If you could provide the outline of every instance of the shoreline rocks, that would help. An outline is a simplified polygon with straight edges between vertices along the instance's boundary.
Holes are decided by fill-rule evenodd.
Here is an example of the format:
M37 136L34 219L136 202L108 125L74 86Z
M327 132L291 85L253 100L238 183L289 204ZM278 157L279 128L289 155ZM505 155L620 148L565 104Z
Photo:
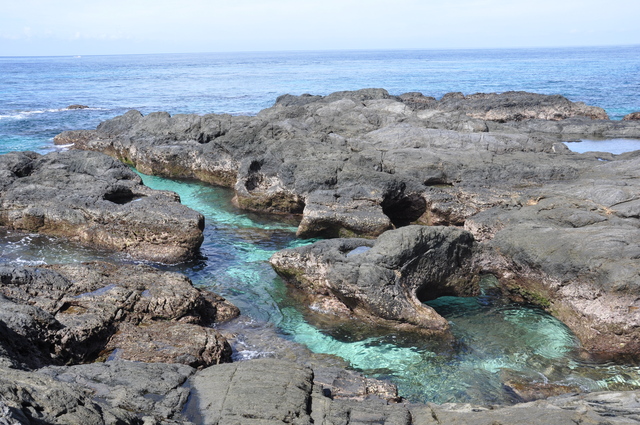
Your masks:
M462 272L464 263L470 259L473 245L473 238L471 234L460 229L448 227L409 226L386 232L374 241L363 239L333 239L320 241L311 245L280 251L274 254L270 261L277 273L286 281L309 295L310 309L340 316L356 316L362 319L388 324L393 327L415 327L435 335L446 336L449 329L448 322L423 302L444 295L471 296L478 293L477 281L468 273Z
M634 121L612 122L597 109L574 104L563 98L518 93L464 96L452 93L439 101L413 93L395 97L382 90L371 89L323 96L284 96L256 117L203 116L128 113L100 125L97 130L66 132L56 138L58 144L74 143L76 148L103 151L147 173L193 178L234 188L239 207L274 213L303 213L300 236L375 236L413 231L412 223L465 227L446 231L472 235L476 245L461 252L457 270L492 272L512 298L539 304L569 325L593 354L634 355L639 352L637 289L638 154L572 153L560 142L585 135L604 137L640 137L640 126ZM336 391L314 382L314 370L287 362L268 360L208 366L225 353L219 345L209 346L212 335L193 331L208 318L234 316L231 306L217 307L183 287L159 272L84 265L3 272L0 311L1 420L9 422L58 422L187 424L191 418L203 423L223 420L280 423L375 423L401 424L496 423L632 423L640 414L638 392L602 393L556 398L504 408L452 405L394 405L369 396L365 401L342 400ZM2 206L7 187L32 175L44 161L52 170L72 171L88 181L93 172L67 162L72 152L42 157L30 153L2 156ZM100 159L91 159L102 173L123 175L125 191L101 191L96 198L120 206L156 196L137 188L134 177ZM429 298L418 274L412 275L406 261L389 268L408 301ZM372 247L368 252L338 254L341 260L368 257L380 240L341 239L327 242L327 258L345 248ZM64 215L55 204L42 214L30 209L18 219L29 231L46 227L49 210ZM327 268L326 285L308 284L321 295L353 306L352 288L346 295L331 285ZM107 357L162 361L148 364L117 360L87 365L64 366L60 364L95 357L99 347ZM167 351L170 357L146 355L186 333L196 337ZM435 293L473 294L473 285L463 288L437 281ZM126 283L133 275L172 284L155 289ZM208 349L200 358L190 350L195 344ZM380 265L373 259L358 266L373 269ZM113 345L92 343L107 335ZM190 393L196 401L183 411ZM14 368L42 368L37 371L19 371ZM77 177L64 174L65 182ZM43 296L45 286L53 295Z
M591 352L616 356L637 355L640 339L635 331L638 320L633 294L634 254L638 202L635 170L638 154L573 153L561 142L585 137L640 137L640 124L636 121L610 121L601 109L573 103L564 98L520 92L468 95L451 93L438 100L414 92L395 97L380 88L318 96L281 96L273 106L252 117L151 114L144 117L136 110L102 123L96 130L61 133L55 143L75 143L74 148L103 151L148 172L172 176L192 177L233 188L238 206L268 212L303 212L297 235L304 237L376 237L388 230L414 224L458 226L470 231L478 242L477 268L495 274L512 297L539 304L569 325ZM587 246L612 246L600 253ZM551 258L545 247L556 246ZM609 264L626 265L617 269Z
M15 152L0 156L0 225L19 230L65 237L87 245L125 253L135 258L164 263L176 263L190 260L198 254L203 238L204 219L202 215L180 204L178 196L172 192L155 191L144 186L140 178L123 164L103 154L92 152L69 151L51 153L43 156L32 152Z
M631 121L640 120L640 112L634 112L629 114L628 114L623 117L623 121Z
M215 298L193 287L188 279L179 274L157 271L149 266L120 266L104 263L37 267L24 267L0 266L0 329L5 336L0 343L0 352L4 357L0 362L19 368L35 368L53 364L82 363L110 356L135 361L183 363L196 368L231 360L231 348L225 339L214 330L207 327L216 321L228 320L240 314L238 309L221 298Z
M353 425L367 423L394 425L514 424L541 425L545 424L570 425L577 423L618 424L635 423L640 412L638 404L639 391L609 392L562 396L510 406L477 406L465 404L396 404L374 397L358 400L327 396L323 385L314 382L315 370L286 361L266 359L214 366L198 371L184 365L152 364L119 361L97 364L45 368L35 372L29 372L0 368L0 420L9 424L45 423L148 424L176 425L225 423L314 424L328 425L335 424Z

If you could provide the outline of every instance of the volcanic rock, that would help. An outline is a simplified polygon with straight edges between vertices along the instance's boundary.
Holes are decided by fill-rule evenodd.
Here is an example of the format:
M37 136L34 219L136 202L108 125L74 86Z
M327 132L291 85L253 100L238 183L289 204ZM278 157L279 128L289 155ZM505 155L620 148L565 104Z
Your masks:
M122 164L103 154L89 152L70 151L51 153L43 156L30 152L4 154L0 159L0 225L25 231L66 237L87 245L123 252L136 258L167 263L176 263L193 258L198 252L203 239L202 232L204 224L203 216L179 203L179 198L175 193L151 190L143 185L139 176Z
M89 263L77 265L48 266L43 268L1 266L0 271L0 302L3 307L0 314L0 331L8 337L0 342L0 352L6 356L5 364L15 367L39 367L48 364L76 363L90 361L115 351L123 358L134 360L176 362L204 366L230 360L230 347L224 338L212 329L204 328L217 320L217 309L225 313L221 317L229 317L228 311L239 311L221 298L215 304L182 275L159 271L147 266L117 266L105 263ZM146 349L140 353L140 346Z
M298 232L300 237L375 237L390 229L416 224L465 226L479 242L474 269L493 272L513 299L536 303L561 319L577 334L588 349L600 353L637 355L640 345L634 277L638 272L635 249L638 216L636 153L617 155L605 153L576 154L561 143L591 137L603 138L640 137L639 121L611 121L602 110L562 98L519 92L466 95L454 92L438 100L414 92L395 97L378 88L321 96L281 96L274 105L254 117L175 115L156 113L144 116L135 110L105 122L93 130L61 133L55 143L75 143L74 148L103 151L146 172L175 177L189 177L234 188L236 203L243 208L270 212L303 213ZM341 303L328 303L335 307L350 304L332 294Z
M447 321L422 302L444 295L472 296L478 292L468 270L462 265L472 257L473 235L460 229L448 227L409 226L399 229L385 232L375 241L364 239L339 239L323 240L310 245L277 252L271 258L271 264L280 276L298 288L312 295L312 308L341 314L346 313L377 320L394 321L396 325L409 324L441 335L449 329Z

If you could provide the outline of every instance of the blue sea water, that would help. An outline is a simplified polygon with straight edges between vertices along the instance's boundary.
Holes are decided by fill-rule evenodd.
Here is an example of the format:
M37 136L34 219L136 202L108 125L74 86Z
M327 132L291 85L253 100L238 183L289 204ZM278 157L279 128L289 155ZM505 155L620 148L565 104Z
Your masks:
M470 93L518 90L564 95L572 100L603 107L614 120L640 108L640 46L556 49L295 52L57 57L0 57L0 154L18 150L33 150L43 153L55 150L51 139L63 130L95 128L98 123L135 108L142 112L254 114L271 105L280 94L320 94L370 87L384 87L392 94L414 91L437 97L452 91ZM290 299L283 283L266 262L274 251L308 242L295 237L296 222L239 211L230 204L231 192L203 184L142 176L150 187L177 191L185 204L204 213L207 222L201 260L186 264L162 267L188 274L195 284L212 289L230 299L254 322L272 325L280 337L307 347L310 351L340 357L353 367L375 377L390 379L398 384L401 394L415 401L497 403L514 401L502 384L508 381L571 386L585 390L640 388L640 374L635 366L587 363L579 356L580 346L569 330L561 323L534 307L510 304L491 291L491 277L485 279L483 296L463 299L447 297L431 302L451 323L458 342L454 350L442 348L418 336L325 322ZM0 233L0 262L31 264L107 259L113 256L53 238L8 232ZM260 341L255 350L269 351L269 342ZM67 110L71 104L88 105L87 109Z

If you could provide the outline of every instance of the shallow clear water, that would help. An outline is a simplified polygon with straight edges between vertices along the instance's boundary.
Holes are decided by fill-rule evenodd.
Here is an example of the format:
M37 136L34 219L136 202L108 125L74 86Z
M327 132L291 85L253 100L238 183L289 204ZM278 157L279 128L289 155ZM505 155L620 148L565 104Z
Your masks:
M205 240L201 250L203 257L191 263L158 267L187 274L198 286L210 289L226 297L240 308L244 317L239 325L230 324L235 340L236 358L241 359L277 355L281 357L296 358L311 356L295 345L300 344L312 353L329 355L322 360L322 364L332 364L331 356L369 376L390 380L397 384L401 395L412 401L492 403L512 403L519 400L503 385L510 382L524 385L553 384L583 391L640 388L640 371L632 366L588 363L581 359L578 341L564 325L538 308L510 303L493 290L496 281L490 275L483 279L484 294L470 298L442 297L428 303L449 320L456 340L453 345L431 340L415 333L396 332L349 321L333 321L301 306L271 268L267 260L277 250L314 241L295 239L296 220L285 221L237 210L231 203L231 191L195 182L178 181L141 175L149 187L178 192L183 203L203 213L206 219ZM109 253L93 250L55 238L9 232L0 234L1 262L36 264L110 259ZM133 262L125 257L119 257L120 262Z
M579 153L592 152L607 152L615 154L620 154L640 150L640 140L636 139L626 139L619 138L615 139L595 140L584 139L580 141L570 142L564 142L571 151Z
M640 109L640 46L597 48L494 50L314 52L106 56L82 57L0 58L0 154L17 150L33 150L43 153L53 150L52 137L67 129L95 128L98 123L134 108L146 113L163 110L174 113L211 113L253 114L272 105L279 94L319 94L370 87L384 87L393 95L416 90L435 97L454 91L467 93L518 90L565 95L571 100L604 107L613 119ZM300 305L269 266L267 259L278 249L311 242L295 239L296 219L268 217L239 211L230 204L231 192L195 182L174 181L145 176L148 186L179 192L183 202L206 215L206 224L202 258L187 264L160 267L187 274L196 284L218 292L240 307L244 315L239 325L227 329L236 335L237 358L248 358L280 352L286 357L319 355L323 362L345 362L369 375L394 380L399 386L401 394L415 401L498 403L514 402L515 396L504 387L505 382L566 385L584 390L640 388L638 369L631 365L593 364L583 360L576 340L566 327L539 309L509 303L492 292L490 279L484 296L464 299L445 297L429 303L450 321L457 341L452 345L431 341L419 335L372 328L357 323L333 322ZM112 259L111 253L92 250L55 238L6 232L0 234L0 263L37 264ZM70 104L85 104L92 108L77 110L64 109ZM116 257L117 261L132 262L124 257Z

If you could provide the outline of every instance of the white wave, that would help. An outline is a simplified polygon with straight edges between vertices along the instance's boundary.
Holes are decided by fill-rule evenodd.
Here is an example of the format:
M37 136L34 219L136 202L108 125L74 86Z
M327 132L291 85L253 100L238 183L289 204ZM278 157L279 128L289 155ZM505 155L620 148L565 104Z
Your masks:
M17 111L12 113L6 114L0 114L0 120L7 119L13 119L15 120L26 119L34 115L42 114L47 113L70 112L78 111L75 109L70 109L66 108L53 109L49 109L28 111ZM110 110L106 108L92 107L87 108L78 109L78 110L91 111L105 111Z
M61 151L67 150L71 147L74 146L74 143L69 143L71 144L57 145L55 147L56 149L63 150Z

